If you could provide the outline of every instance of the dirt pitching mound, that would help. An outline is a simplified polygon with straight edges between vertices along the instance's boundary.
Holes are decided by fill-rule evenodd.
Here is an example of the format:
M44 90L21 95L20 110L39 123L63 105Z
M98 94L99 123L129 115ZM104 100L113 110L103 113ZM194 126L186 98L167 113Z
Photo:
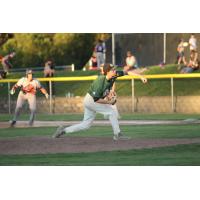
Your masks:
M72 137L72 136L55 139L45 136L41 136L39 137L28 137L6 138L0 139L0 154L3 155L26 154L32 154L67 153L90 152L110 151L117 150L124 150L137 149L152 148L159 147L172 146L180 144L185 144L200 143L200 138L186 139L134 139L119 141L115 141L111 138L105 137Z

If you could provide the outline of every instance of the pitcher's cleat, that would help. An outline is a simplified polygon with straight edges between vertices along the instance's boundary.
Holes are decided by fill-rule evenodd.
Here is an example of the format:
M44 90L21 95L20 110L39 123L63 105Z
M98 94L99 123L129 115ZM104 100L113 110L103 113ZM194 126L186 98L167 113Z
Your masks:
M120 132L118 135L114 135L113 138L113 140L117 141L118 140L128 140L132 138L124 135Z
M16 123L16 121L12 120L10 124L10 127L14 127Z
M65 134L64 129L66 127L62 126L59 126L56 131L52 136L52 138L58 138L62 135Z

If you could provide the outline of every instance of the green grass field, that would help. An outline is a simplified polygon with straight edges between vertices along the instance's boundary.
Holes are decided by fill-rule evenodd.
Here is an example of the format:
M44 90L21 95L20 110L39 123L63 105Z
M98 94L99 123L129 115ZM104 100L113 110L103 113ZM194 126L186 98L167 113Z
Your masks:
M192 118L196 119L200 119L200 115L198 114L182 114L178 113L168 114L149 114L133 113L131 114L121 114L122 120L183 120ZM69 121L78 120L82 120L83 116L83 114L80 114L68 113L66 114L36 114L36 120L49 121L55 121L53 120L61 121L65 121L65 120ZM5 114L0 114L0 121L8 121L12 119L13 115ZM29 118L29 114L21 114L19 120L28 120ZM103 116L99 114L97 114L96 119L103 119Z
M59 154L39 155L18 155L4 156L0 155L0 165L19 166L28 165L35 166L51 166L49 165L58 166L62 165L69 166L200 166L200 144L195 144L193 145L178 145L174 147L168 147L148 149L139 150L119 151L108 152L88 153Z
M95 166L99 165L104 166L122 166L126 165L145 166L166 166L170 165L179 166L191 166L200 165L200 144L192 144L188 145L178 145L170 147L164 147L148 149L119 151L90 153L65 153L59 154L37 155L0 155L0 165L9 165L13 166L20 165L34 165L38 166L60 165L83 166ZM187 125L154 125L132 126L121 126L122 131L127 135L132 137L134 139L144 138L149 139L168 138L200 138L200 124L189 124ZM56 127L44 127L40 128L14 128L0 129L0 138L17 137L26 137L43 135L50 136L55 131ZM198 118L198 115L183 115L179 114L153 115L147 115L138 114L134 115L123 115L123 118L130 119L155 119L159 120L170 119L177 119ZM74 133L73 136L108 137L112 137L112 130L110 126L101 127L93 127L87 131ZM37 119L44 120L80 120L83 115L38 115ZM0 121L6 121L10 116L8 115L0 115ZM22 116L24 119L29 116ZM101 115L97 117L101 120Z
M137 125L131 126L121 126L121 128L122 132L126 134L126 135L136 139L137 138L152 138L150 139L157 138L196 138L200 137L200 125L198 124L187 124L185 125L145 125L141 126ZM36 136L48 135L51 136L54 132L56 129L56 127L33 127L29 128L10 128L0 129L0 138L5 137L17 137L21 136L25 137ZM97 136L102 137L112 137L112 130L111 126L94 126L89 129L89 130L78 132L73 134L73 136L78 136L87 137L85 136L93 137Z

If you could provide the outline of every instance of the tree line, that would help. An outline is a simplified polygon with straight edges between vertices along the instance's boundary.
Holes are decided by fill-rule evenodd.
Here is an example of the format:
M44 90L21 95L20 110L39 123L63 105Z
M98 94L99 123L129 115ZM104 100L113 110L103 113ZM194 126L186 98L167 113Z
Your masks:
M8 34L0 34L0 55L3 56L12 52L16 52L16 56L12 61L14 67L33 67L44 66L45 61L51 59L58 66L66 65L75 64L76 69L81 69L88 61L92 54L95 45L98 39L108 39L109 34L105 34L89 33L20 33Z

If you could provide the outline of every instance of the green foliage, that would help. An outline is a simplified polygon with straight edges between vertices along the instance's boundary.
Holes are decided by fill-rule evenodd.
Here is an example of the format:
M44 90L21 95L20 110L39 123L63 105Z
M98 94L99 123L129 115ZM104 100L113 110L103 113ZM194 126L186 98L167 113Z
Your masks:
M13 34L11 33L0 33L0 47L2 45L8 40L13 37Z
M57 59L56 64L58 65L62 65L66 63L70 64L74 63L76 67L76 69L80 69L86 64L90 57L92 53L94 46L95 38L95 34L74 34L70 33L72 34L55 34L54 37L54 43L55 47L54 50L54 54Z
M5 55L13 51L17 53L15 58L12 62L15 67L28 67L43 66L45 61L48 59L51 59L55 61L56 65L69 65L74 63L77 69L81 69L85 65L89 59L92 53L95 43L98 34L85 34L81 33L77 34L73 33L60 33L56 34L50 33L45 34L41 33L18 33L13 35L15 36L5 43L0 50L0 54Z

